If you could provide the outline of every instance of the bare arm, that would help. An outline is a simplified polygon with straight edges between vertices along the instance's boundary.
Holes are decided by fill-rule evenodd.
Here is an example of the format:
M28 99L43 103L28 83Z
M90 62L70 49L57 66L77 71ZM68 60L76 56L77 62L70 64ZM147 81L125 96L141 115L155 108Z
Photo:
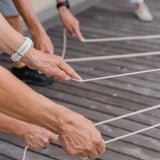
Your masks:
M38 148L48 144L57 140L57 136L53 133L44 128L31 124L24 122L8 116L4 114L0 113L0 131L2 131L11 134L24 140L25 143L29 146L33 148Z
M27 25L30 32L34 41L34 45L36 49L38 49L47 53L49 53L53 54L54 52L54 48L50 39L45 30L38 19L38 18L35 13L32 7L31 2L30 0L13 0L14 3L21 16L22 16L26 24Z
M34 49L36 48L31 47L30 49L24 56L21 60L23 62L29 67L40 71L48 76L55 78L59 81L65 80L69 80L71 76L72 77L76 79L81 79L79 75L67 64L66 64L64 60L58 56L49 54L44 54L44 52ZM17 51L20 46L24 43L24 37L19 33L14 30L7 22L1 14L0 15L0 49L4 50L6 52L10 55Z
M43 96L37 93L15 77L8 71L2 67L0 67L0 112L21 120L35 124L39 125L52 131L58 134L62 145L65 150L68 154L81 156L82 157L87 157L94 158L105 151L105 147L104 142L99 131L94 127L93 123L82 116L62 106L57 104ZM48 54L44 54L38 51L33 48L31 48L25 55L22 59L24 63L43 72L49 75L57 74L58 77L62 77L67 75L80 79L73 69L68 66L62 59L53 55ZM8 23L4 19L0 13L0 48L9 53L10 55L20 47L24 41L24 37L10 27ZM59 73L64 75L60 76Z
M62 124L61 123L62 120L58 119L63 117L59 116L63 113L62 112L68 111L66 108L54 103L45 97L35 92L25 84L16 78L9 72L2 67L0 67L0 74L1 72L0 81L0 112L16 118L42 126L42 127L47 125L48 124L47 128L54 131L56 133L58 132L59 128L58 129L58 124ZM57 126L57 127L53 128L53 126Z
M10 55L12 54L23 44L24 40L23 36L12 28L4 18L0 12L0 49L1 49L6 52Z
M61 19L61 20L63 24L67 29L70 35L72 36L76 36L79 40L83 40L84 38L81 33L80 31L80 27L79 22L72 14L69 9L65 6L63 6L59 8L59 12ZM57 3L63 2L66 0L57 0Z
M92 122L88 120L84 117L62 106L57 104L43 96L37 93L30 88L25 84L12 75L11 73L2 67L0 67L0 108L0 112L16 118L21 120L36 124L43 127L48 129L59 135L60 141L63 147L68 154L82 156L80 157L85 157L89 156L91 158L95 158L98 154L102 154L105 150L105 145L100 133L94 126Z

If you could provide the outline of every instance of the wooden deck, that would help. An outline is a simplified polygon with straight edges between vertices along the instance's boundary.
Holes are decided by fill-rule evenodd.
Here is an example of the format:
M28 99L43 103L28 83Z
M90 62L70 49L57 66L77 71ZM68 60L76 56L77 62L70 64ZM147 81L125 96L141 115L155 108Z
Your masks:
M151 73L107 80L96 81L82 84L78 84L72 81L59 83L57 82L50 86L46 87L30 86L35 90L45 95L51 99L85 116L95 122L97 122L155 105L160 104L160 72L154 72L156 73ZM155 19L152 23L143 23L137 20L133 14L133 6L129 4L128 0L103 0L96 5L77 15L77 17L80 21L81 25L81 30L86 39L87 38L120 37L146 35L160 34L160 15L159 11L160 1L154 0L147 1ZM160 160L160 128L156 128L139 135L134 136L107 145L105 154L99 157L102 160ZM155 39L136 41L132 41L100 43L84 44L69 36L68 40L67 53L66 58L110 55L156 51L160 51L160 39ZM108 60L93 62L89 62L69 63L84 79L89 78L128 72L139 71L147 69L160 68L160 56L147 56L149 57L124 59L118 60ZM160 122L160 110L156 110L149 112L114 122L107 125L103 125L97 128L101 131L105 140L106 140L141 129ZM19 139L10 135L0 132L0 160L20 160L22 155L25 144ZM37 150L30 149L27 155L27 160L79 160L79 157L71 157L66 154L58 143L56 143L44 148ZM62 43L63 39L62 34L63 28L60 24L47 30L55 46L55 53L60 55L62 50ZM8 56L4 54L0 59L0 64L10 69L11 65Z

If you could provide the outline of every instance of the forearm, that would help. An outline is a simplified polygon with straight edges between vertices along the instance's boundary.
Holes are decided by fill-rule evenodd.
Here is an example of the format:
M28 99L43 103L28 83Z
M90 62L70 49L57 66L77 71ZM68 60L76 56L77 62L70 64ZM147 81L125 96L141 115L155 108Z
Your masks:
M56 104L45 97L37 93L16 78L8 71L2 67L0 67L0 75L1 73L0 80L0 112L19 119L25 121L33 123L53 131L53 132L58 133L63 127L63 123L67 123L66 116L68 119L71 112L71 111L62 106ZM62 115L65 113L66 117Z
M29 124L28 124L24 122L8 116L4 114L0 113L0 131L2 131L13 135L17 137L22 138L24 137L26 131L28 130Z
M0 49L4 51L10 55L11 55L16 51L18 50L20 46L24 43L25 40L23 36L11 27L2 15L0 12ZM31 63L29 57L31 57L32 51L28 52L28 54L25 54L25 55L21 61L23 61L25 63ZM32 46L30 50L34 50Z
M4 18L0 12L0 49L1 49L6 52L10 55L14 53L19 47L20 46L24 43L24 37L19 33L14 30L7 22Z
M14 3L21 16L22 16L25 22L28 27L28 28L32 35L33 34L41 34L41 32L45 32L45 31L37 17L32 7L31 1L29 0L13 0Z

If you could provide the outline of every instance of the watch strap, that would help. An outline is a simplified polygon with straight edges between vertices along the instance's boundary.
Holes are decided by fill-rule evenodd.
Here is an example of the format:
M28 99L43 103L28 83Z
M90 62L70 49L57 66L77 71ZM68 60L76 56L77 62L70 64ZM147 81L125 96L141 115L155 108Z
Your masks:
M65 7L70 8L70 5L68 0L66 0L63 2L57 3L57 9L58 9L63 6L67 6Z
M13 54L12 54L10 58L11 58L11 60L15 62L20 61L20 60L26 53L33 45L33 41L29 38L28 37L24 37L25 39L25 41L19 49Z

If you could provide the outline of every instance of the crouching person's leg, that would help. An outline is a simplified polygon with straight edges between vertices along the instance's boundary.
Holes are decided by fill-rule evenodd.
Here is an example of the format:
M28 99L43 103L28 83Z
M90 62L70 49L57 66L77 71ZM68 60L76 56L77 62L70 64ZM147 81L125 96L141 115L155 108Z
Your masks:
M144 0L130 0L131 3L135 3L136 4L136 8L135 13L139 20L148 22L153 20L153 17L149 10L148 6L145 4Z

